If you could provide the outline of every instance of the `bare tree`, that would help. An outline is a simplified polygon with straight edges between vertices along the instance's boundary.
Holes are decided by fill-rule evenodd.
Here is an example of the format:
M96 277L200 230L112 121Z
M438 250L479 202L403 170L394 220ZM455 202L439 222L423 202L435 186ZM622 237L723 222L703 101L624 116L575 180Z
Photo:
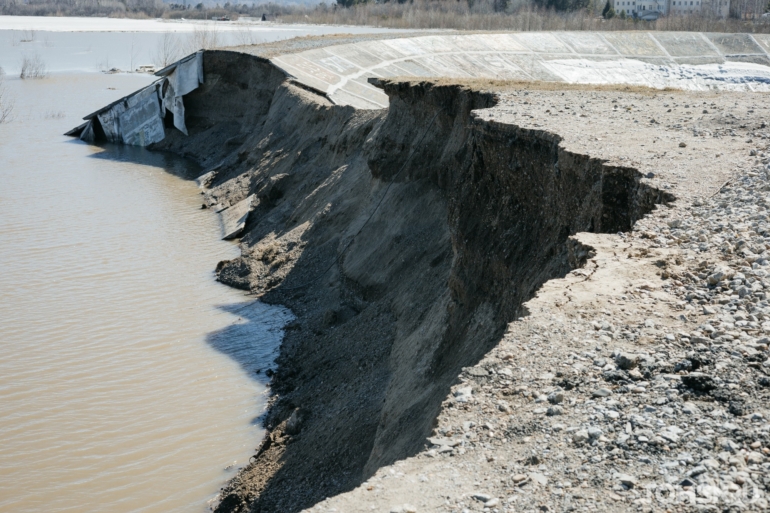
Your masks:
M204 23L204 24L194 27L194 31L189 35L187 43L185 46L185 53L190 54L202 49L206 50L216 48L220 46L220 35L216 27L208 23Z
M47 67L39 54L36 53L32 56L25 55L22 59L20 75L20 79L40 79L45 78L48 74Z
M253 31L246 27L239 27L233 36L238 46L245 46L254 45L260 43L261 39L258 32Z
M4 70L0 66L0 124L8 122L11 120L11 116L13 109L13 101L9 96L5 87L4 81L5 75Z
M137 57L137 49L135 43L135 35L132 35L131 39L130 50L130 72L136 71L135 66L135 61Z
M158 43L153 59L156 66L165 67L178 60L181 56L180 40L171 33L166 32Z
M25 43L31 42L35 41L36 37L36 31L32 29L24 29L22 33L22 36L20 42Z

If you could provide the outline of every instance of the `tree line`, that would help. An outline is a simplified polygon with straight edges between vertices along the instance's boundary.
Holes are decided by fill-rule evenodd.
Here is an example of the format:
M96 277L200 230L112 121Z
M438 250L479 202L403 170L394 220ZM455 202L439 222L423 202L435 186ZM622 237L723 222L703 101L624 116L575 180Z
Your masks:
M172 0L169 4L160 0L0 0L0 15L110 16L184 18L201 19L223 18L236 19L241 16L267 17L270 21L300 16L304 18L291 21L319 22L320 18L327 19L338 9L358 11L356 15L337 16L357 24L356 19L370 18L376 22L376 16L400 16L407 12L416 20L433 16L470 16L480 17L499 14L518 15L524 12L550 12L561 16L579 13L583 16L600 16L610 20L615 14L609 0L338 0L334 3L321 2L317 5L302 5L282 3L243 3L235 2L215 3L211 0ZM731 0L730 18L741 20L760 19L764 12L770 12L770 0ZM415 28L422 28L423 23L416 21L411 24ZM418 13L427 13L424 17Z

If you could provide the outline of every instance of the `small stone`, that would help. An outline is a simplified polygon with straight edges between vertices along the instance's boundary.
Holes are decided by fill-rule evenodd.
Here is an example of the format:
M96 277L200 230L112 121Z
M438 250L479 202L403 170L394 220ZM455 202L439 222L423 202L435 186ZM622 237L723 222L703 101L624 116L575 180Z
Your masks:
M519 483L526 480L527 478L528 477L524 474L517 474L513 476L512 477L512 481L515 483Z
M469 369L468 368L467 373L470 375L476 377L485 377L489 375L488 371L482 367L473 367Z
M701 373L690 373L690 374L682 376L682 383L689 388L698 391L704 391L704 392L712 390L716 388L716 384L711 376Z
M713 499L723 494L722 490L716 486L710 485L699 485L696 490L697 495L706 499Z
M560 406L556 405L548 408L546 414L548 416L558 416L564 414L564 409Z
M740 445L733 441L734 440L727 439L723 439L721 443L721 447L727 451L731 453L735 453L740 449Z
M600 437L603 433L601 429L595 426L592 426L588 428L587 433L590 439L596 439Z
M547 400L552 404L558 404L563 402L564 400L564 394L560 392L555 392L548 395Z
M598 389L593 391L591 395L594 397L602 398L603 397L607 397L611 395L612 395L612 391L606 388L600 388Z
M500 503L500 499L495 497L489 500L485 503L485 507L489 508L493 508L499 505Z
M679 145L680 148L684 148L688 145L684 142L680 142Z
M585 430L581 430L574 433L573 432L572 438L575 443L581 443L586 442L589 438L588 432Z
M617 478L619 482L628 488L633 488L637 483L637 479L631 475L625 474L618 474Z
M689 415L694 415L699 413L699 409L693 403L689 402L685 402L682 408L682 412Z
M545 486L548 482L548 479L544 474L534 472L529 474L529 478L535 483Z
M477 493L472 496L474 499L479 501L485 503L494 498L490 495L482 493Z
M639 361L639 356L628 353L624 353L620 352L615 358L616 365L620 368L624 370L628 370L634 368L638 365Z
M742 416L746 414L746 405L741 401L731 401L728 407L728 411L732 414L736 416Z
M456 401L462 403L471 401L472 397L472 387L463 387L458 389L454 392L454 396Z

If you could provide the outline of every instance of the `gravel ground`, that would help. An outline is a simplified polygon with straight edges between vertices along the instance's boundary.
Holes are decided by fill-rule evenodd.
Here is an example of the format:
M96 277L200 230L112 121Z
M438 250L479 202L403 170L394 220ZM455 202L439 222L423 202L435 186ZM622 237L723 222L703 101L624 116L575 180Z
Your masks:
M557 132L565 148L640 170L652 184L668 190L679 199L635 224L634 231L613 235L579 233L575 238L593 250L586 266L545 285L527 305L530 314L510 324L499 345L474 367L466 368L444 403L433 434L419 455L381 469L357 489L319 503L311 511L463 512L468 511L709 511L768 510L770 487L770 291L770 222L767 215L770 204L770 135L767 94L589 91L499 90L500 105L477 113L476 122L511 124Z

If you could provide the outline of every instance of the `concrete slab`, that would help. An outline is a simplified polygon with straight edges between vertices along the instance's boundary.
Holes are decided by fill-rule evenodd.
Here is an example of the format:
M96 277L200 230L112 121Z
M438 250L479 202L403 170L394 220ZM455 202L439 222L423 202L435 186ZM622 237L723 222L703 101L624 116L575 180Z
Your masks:
M559 39L573 49L577 53L583 55L619 55L619 52L612 47L599 33L587 32L566 32L556 34Z
M699 33L661 32L655 32L650 35L659 42L665 49L667 53L673 57L690 57L719 56L717 49L711 42L707 40L703 34Z
M769 57L770 55L770 34L752 34L751 36L752 38Z
M761 87L770 71L742 68L739 63L766 64L770 58L770 37L764 35L655 32L544 32L434 35L361 42L320 48L273 58L273 62L304 84L326 93L334 102L362 108L381 108L388 105L384 93L365 82L367 78L406 76L425 78L436 77L555 81L580 81L591 83L665 84L669 87L689 86L686 77L699 75L694 66L711 66L729 63L737 65L725 73L740 84L739 74L745 71L748 82L758 81ZM698 80L698 88L708 83L720 89L719 80ZM627 74L643 71L645 76L641 78ZM639 66L626 63L629 59L637 62ZM614 60L622 64L607 64ZM706 73L715 73L709 67Z
M749 34L725 34L711 33L709 34L704 34L719 51L722 55L741 54L764 54L763 50Z
M608 32L602 34L602 37L622 55L628 57L668 57L669 55L664 48L652 37L650 33L642 32L634 32L630 33L620 32Z
M252 195L220 212L220 216L222 224L223 238L225 240L233 239L237 237L243 232L248 216L251 211L252 205L256 196Z

